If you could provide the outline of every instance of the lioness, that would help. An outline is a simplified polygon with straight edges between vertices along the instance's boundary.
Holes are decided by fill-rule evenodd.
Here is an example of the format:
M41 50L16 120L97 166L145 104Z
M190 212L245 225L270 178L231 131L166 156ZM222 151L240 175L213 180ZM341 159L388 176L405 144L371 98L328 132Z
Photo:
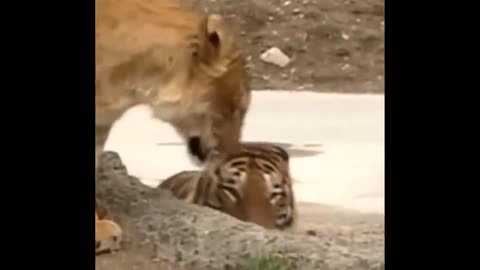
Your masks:
M185 140L191 157L203 162L211 149L226 153L234 153L241 150L240 139L244 119L250 103L250 88L245 59L232 33L227 27L220 16L189 9L172 0L96 0L96 156L97 162L113 123L128 109L139 104L151 105L155 117L171 124ZM108 244L105 238L121 240L121 229L111 225L116 230L106 231L102 227L102 236L96 235L97 251L113 248L114 244ZM96 226L99 220L96 213Z

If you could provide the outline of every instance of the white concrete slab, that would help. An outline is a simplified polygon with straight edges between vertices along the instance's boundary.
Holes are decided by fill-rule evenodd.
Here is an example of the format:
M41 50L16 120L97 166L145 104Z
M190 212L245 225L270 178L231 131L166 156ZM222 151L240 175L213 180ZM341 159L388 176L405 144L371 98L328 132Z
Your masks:
M322 153L311 156L301 157L293 156L291 164L292 175L296 178L295 187L298 201L322 203L354 209L359 211L384 213L384 95L356 95L322 94L310 92L263 91L254 93L251 109L247 117L244 133L244 141L265 141L287 143L309 150L318 150ZM118 151L132 175L139 177L146 184L156 186L160 180L182 170L196 168L191 162L179 137L169 125L150 118L150 110L142 105L129 111L114 125L105 149Z

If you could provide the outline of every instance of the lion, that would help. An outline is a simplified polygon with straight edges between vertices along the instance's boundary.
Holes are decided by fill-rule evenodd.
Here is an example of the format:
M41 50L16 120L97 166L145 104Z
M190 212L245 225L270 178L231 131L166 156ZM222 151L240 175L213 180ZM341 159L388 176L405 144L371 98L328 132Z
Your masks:
M215 150L227 154L241 151L240 142L244 119L250 105L251 93L246 60L233 33L227 26L222 17L216 14L209 14L182 6L179 2L171 0L96 0L96 82L95 86L96 122L96 165L103 149L113 123L131 107L142 104L151 107L155 118L171 124L186 143L189 155L193 160L202 164L210 151ZM111 233L109 239L120 239L121 229L118 225ZM111 245L96 243L104 249Z

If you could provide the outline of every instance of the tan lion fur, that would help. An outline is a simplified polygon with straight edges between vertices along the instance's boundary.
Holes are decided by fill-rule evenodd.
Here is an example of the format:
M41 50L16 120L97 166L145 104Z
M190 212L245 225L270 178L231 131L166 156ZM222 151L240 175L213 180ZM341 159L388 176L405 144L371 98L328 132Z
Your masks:
M220 16L189 9L172 0L96 0L96 82L95 86L96 124L96 160L99 157L113 123L127 110L135 105L144 104L151 106L155 117L171 124L186 141L193 137L199 138L202 155L206 154L213 149L226 153L234 153L240 150L240 140L243 122L250 103L250 89L245 59L233 34L227 27ZM96 225L100 223L96 216Z

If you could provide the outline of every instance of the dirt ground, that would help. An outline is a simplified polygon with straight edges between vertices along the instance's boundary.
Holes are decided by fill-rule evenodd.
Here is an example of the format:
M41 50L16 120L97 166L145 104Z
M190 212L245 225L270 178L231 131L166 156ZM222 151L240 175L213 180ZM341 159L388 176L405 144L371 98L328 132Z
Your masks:
M378 0L203 0L182 0L186 4L223 15L240 39L251 60L252 85L254 89L311 90L325 92L374 93L384 93L384 0ZM260 61L260 55L271 47L279 47L292 61L284 68Z

